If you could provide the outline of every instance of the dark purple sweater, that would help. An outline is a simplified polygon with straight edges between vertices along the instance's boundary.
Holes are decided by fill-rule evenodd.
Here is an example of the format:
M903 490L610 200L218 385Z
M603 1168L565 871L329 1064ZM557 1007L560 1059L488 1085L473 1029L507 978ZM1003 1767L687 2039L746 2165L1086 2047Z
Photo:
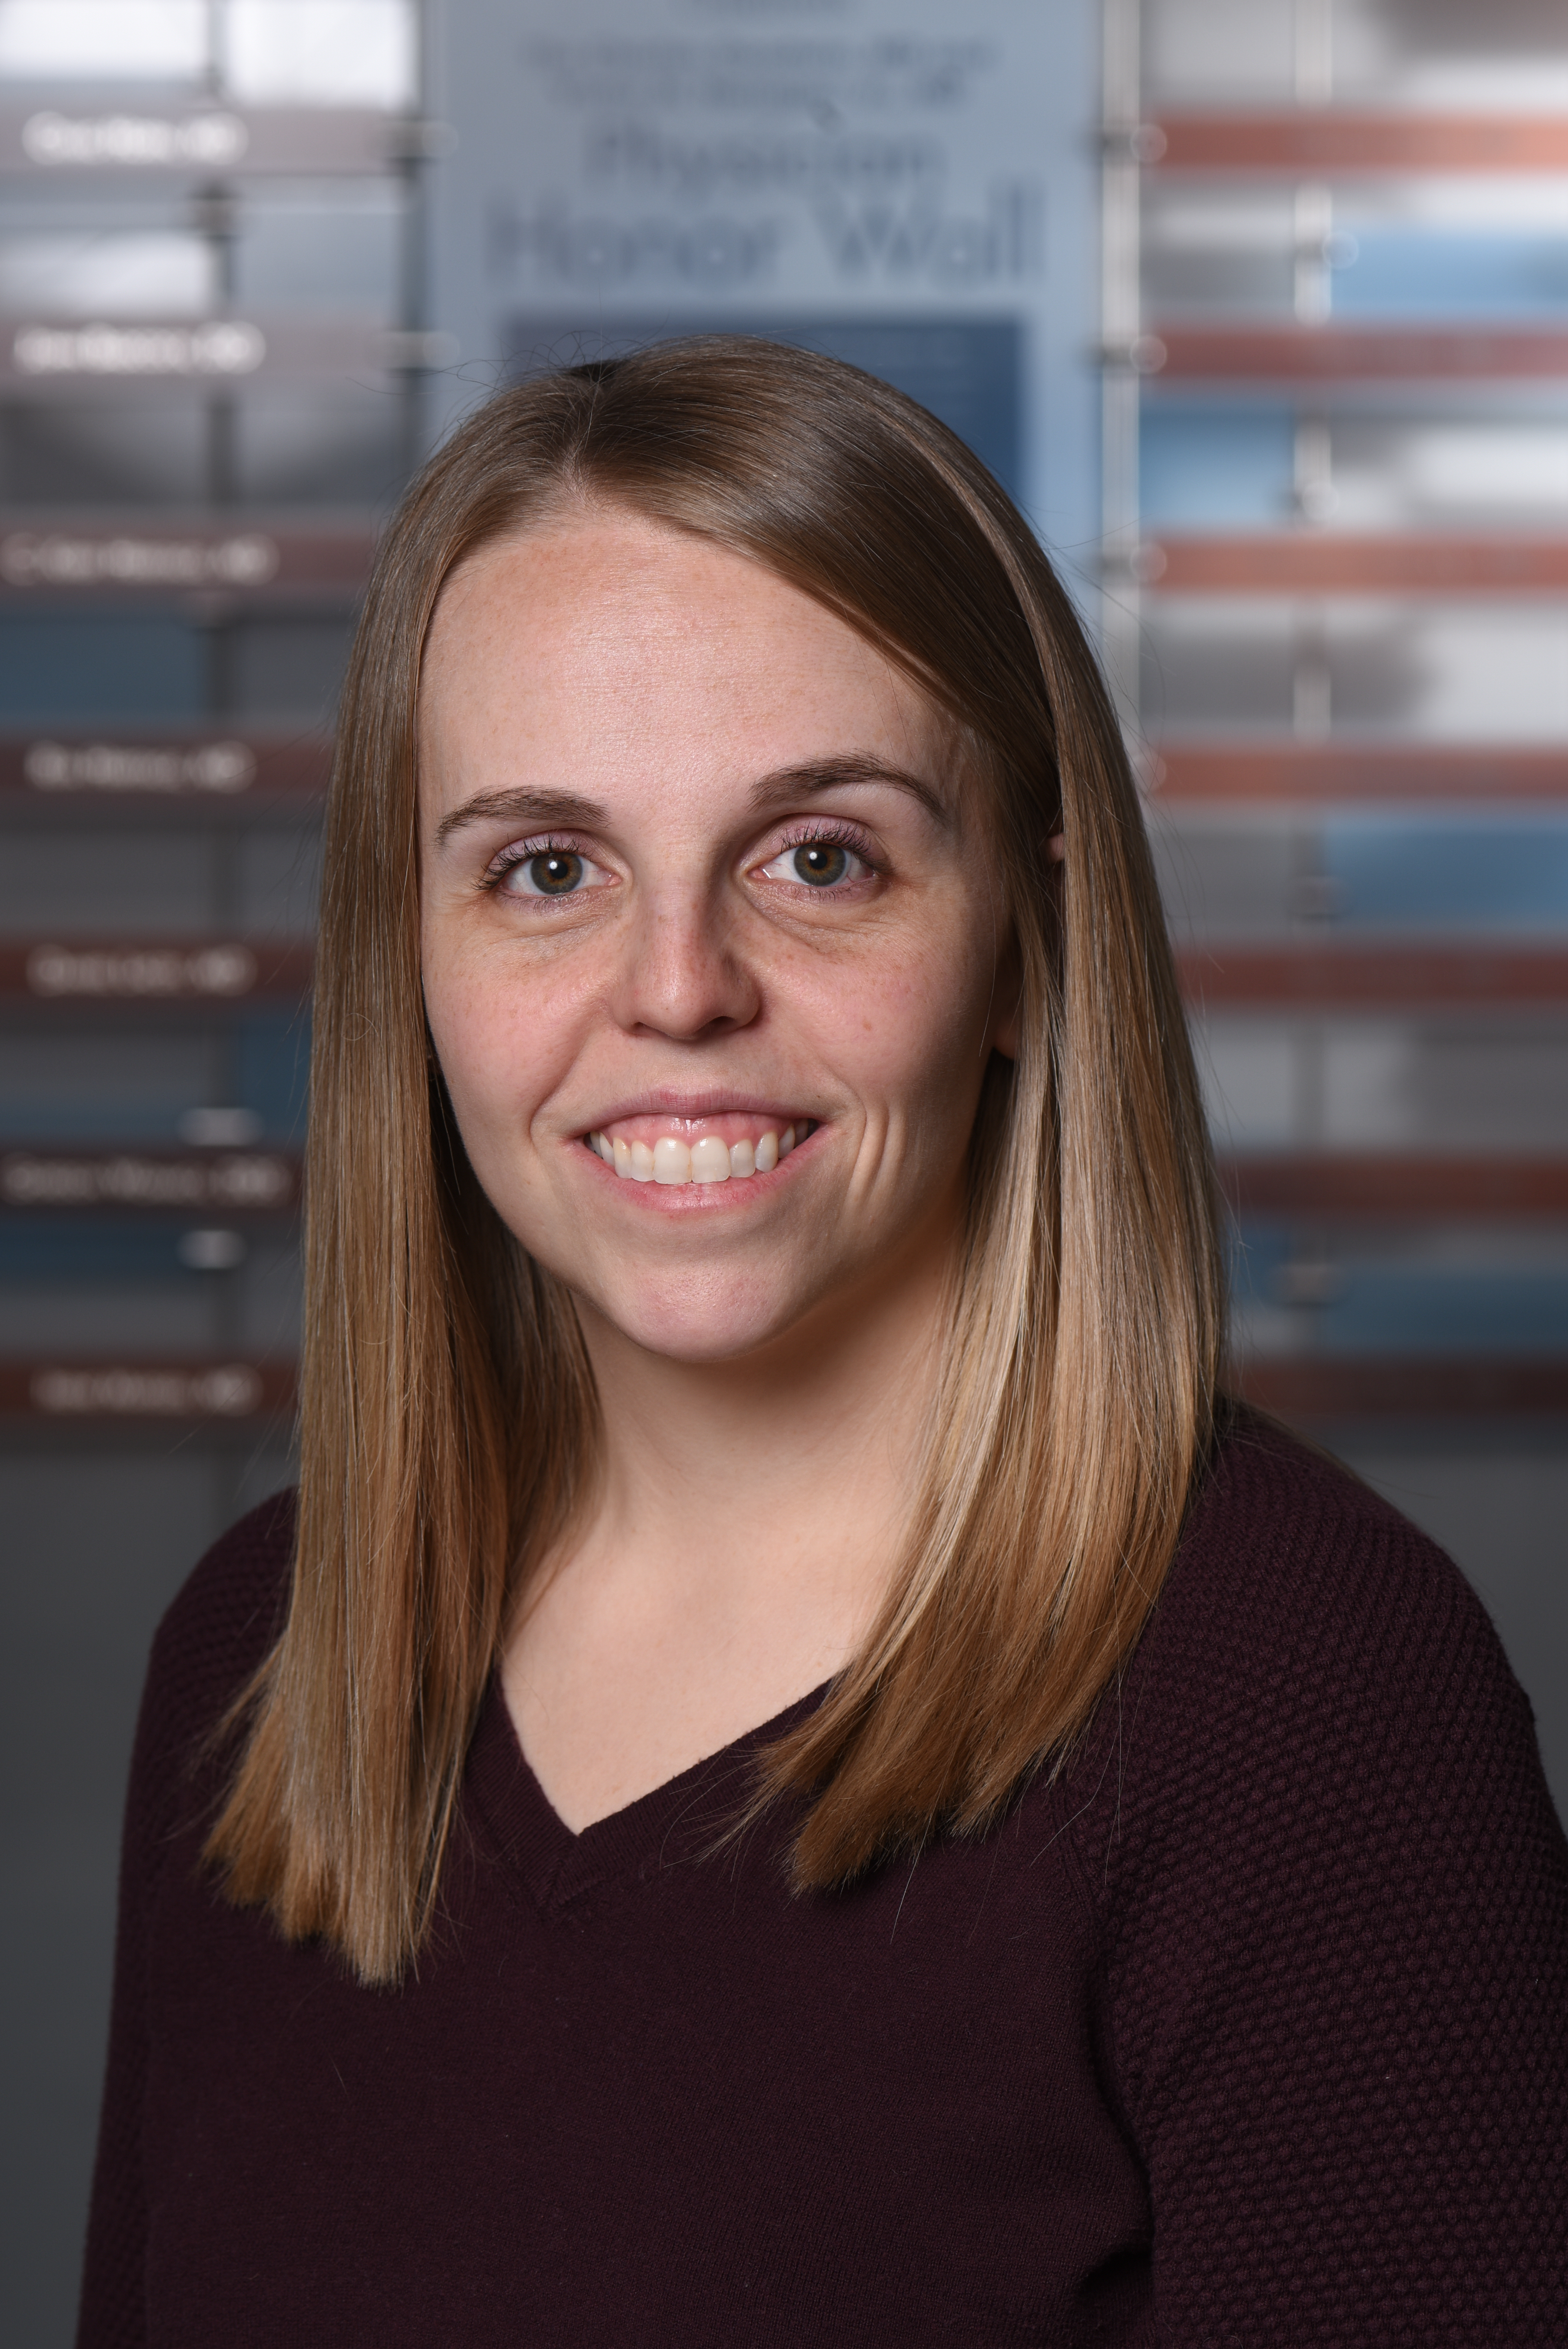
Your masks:
M330 2349L742 2349L928 2344L1484 2344L1568 2342L1568 1854L1542 1782L1528 1711L1482 1611L1456 1570L1397 1515L1337 1469L1244 1422L1208 1479L1155 1619L1067 1781L1033 1788L988 1841L942 1846L846 1895L792 1899L779 1872L785 1815L725 1858L701 1856L744 1784L749 1739L575 1837L549 1809L493 1692L475 1739L436 1940L403 1989L363 1990L318 1946L286 1947L264 1917L226 1908L198 1864L212 1789L189 1757L278 1627L290 1541L286 1497L253 1513L207 1556L168 1615L155 1646L130 1794L113 2028L80 2336L83 2348Z

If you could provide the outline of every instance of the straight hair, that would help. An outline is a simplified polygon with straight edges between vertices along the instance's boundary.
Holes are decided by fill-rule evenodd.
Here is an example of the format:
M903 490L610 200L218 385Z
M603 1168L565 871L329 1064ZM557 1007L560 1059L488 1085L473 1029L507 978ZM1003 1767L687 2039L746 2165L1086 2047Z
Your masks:
M1023 987L1017 1059L992 1056L969 1155L966 1215L919 1488L877 1621L815 1710L762 1754L753 1809L793 1792L800 1816L787 1864L797 1890L831 1889L936 1836L983 1834L1034 1772L1061 1768L1155 1606L1213 1429L1224 1319L1213 1183L1198 1085L1143 823L1115 713L1073 606L1026 523L974 454L931 416L887 385L830 358L741 337L703 337L527 381L493 398L446 443L411 489L380 550L348 671L327 816L312 1051L297 1530L286 1628L230 1717L240 1756L207 1847L235 1902L264 1905L287 1938L324 1937L368 1983L397 1981L430 1933L466 1753L518 1594L571 1524L597 1456L597 1401L570 1292L511 1238L477 1185L456 1137L424 1018L420 969L416 733L422 650L443 585L482 546L582 509L621 508L747 557L819 603L896 663L958 729L1000 856Z

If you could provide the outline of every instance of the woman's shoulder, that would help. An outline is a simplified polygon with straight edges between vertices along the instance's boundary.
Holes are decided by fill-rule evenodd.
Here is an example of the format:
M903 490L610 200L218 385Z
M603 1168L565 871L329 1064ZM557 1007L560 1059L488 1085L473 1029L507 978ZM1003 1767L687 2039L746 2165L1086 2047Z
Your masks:
M1291 1789L1293 1802L1327 1804L1332 1785L1379 1758L1378 1791L1386 1795L1412 1775L1459 1770L1483 1752L1534 1759L1532 1717L1484 1609L1457 1567L1429 1537L1345 1467L1257 1414L1235 1410L1195 1491L1181 1541L1149 1623L1109 1707L1118 1722L1097 1721L1091 1745L1114 1740L1123 1772L1155 1784L1218 1776L1259 1796L1269 1784Z
M1484 1609L1456 1566L1427 1536L1345 1468L1261 1418L1238 1411L1207 1468L1162 1594L1126 1671L1106 1696L1067 1785L1085 1885L1130 1990L1146 1965L1197 1964L1289 1972L1282 1953L1307 1943L1353 1973L1397 1943L1412 1964L1417 1951L1495 1948L1500 1930L1541 1936L1559 1973L1568 1947L1568 1854L1542 1771L1531 1710Z
M1484 1609L1454 1562L1412 1522L1342 1464L1262 1415L1237 1406L1194 1490L1184 1534L1154 1619L1155 1645L1201 1656L1210 1675L1290 1661L1294 1677L1308 1661L1331 1682L1345 1671L1357 1681L1369 1668L1386 1687L1402 1680L1409 1697L1417 1695L1424 1661L1459 1646L1501 1664L1501 1655Z
M1241 1896L1272 1909L1282 1930L1296 1901L1324 1899L1347 1868L1393 1870L1429 1887L1442 1878L1482 1900L1499 1866L1568 1892L1568 1857L1541 1769L1532 1713L1484 1609L1454 1563L1410 1521L1340 1464L1255 1414L1237 1411L1195 1491L1182 1540L1150 1620L1124 1673L1106 1692L1068 1781L1075 1838L1106 1921L1179 1913L1193 1901L1215 1917Z
M1239 1413L1206 1472L1167 1583L1128 1668L1106 1695L1064 1793L1083 1894L1095 1917L1117 2091L1148 2166L1164 2236L1168 2301L1182 2337L1210 2338L1238 2272L1287 2331L1300 2278L1318 2278L1326 2313L1290 2338L1380 2338L1397 2311L1415 2339L1495 2337L1469 2303L1518 2310L1509 2339L1548 2338L1522 2319L1563 2254L1560 2170L1568 2051L1568 1852L1543 1779L1530 1711L1484 1610L1455 1566L1420 1531L1346 1471L1262 1422ZM1325 2228L1343 2253L1339 2278L1324 2280Z

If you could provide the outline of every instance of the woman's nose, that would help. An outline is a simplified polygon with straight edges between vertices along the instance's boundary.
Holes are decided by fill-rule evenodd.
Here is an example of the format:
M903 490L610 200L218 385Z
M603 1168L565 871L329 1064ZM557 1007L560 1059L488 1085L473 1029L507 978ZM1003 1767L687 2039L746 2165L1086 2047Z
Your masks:
M756 1018L761 998L756 979L742 954L733 911L698 887L671 885L647 895L626 939L626 961L619 977L619 1014L623 1026L689 1042L743 1027Z

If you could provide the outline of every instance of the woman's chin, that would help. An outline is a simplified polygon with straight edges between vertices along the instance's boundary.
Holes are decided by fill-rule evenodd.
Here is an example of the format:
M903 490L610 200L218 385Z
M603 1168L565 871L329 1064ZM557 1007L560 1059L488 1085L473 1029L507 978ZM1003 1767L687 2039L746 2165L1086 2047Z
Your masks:
M579 1308L607 1335L613 1333L644 1352L691 1368L738 1362L774 1347L812 1310L815 1298L765 1298L753 1283L737 1294L722 1283L701 1286L691 1281L670 1290L660 1285L615 1299L578 1297Z

